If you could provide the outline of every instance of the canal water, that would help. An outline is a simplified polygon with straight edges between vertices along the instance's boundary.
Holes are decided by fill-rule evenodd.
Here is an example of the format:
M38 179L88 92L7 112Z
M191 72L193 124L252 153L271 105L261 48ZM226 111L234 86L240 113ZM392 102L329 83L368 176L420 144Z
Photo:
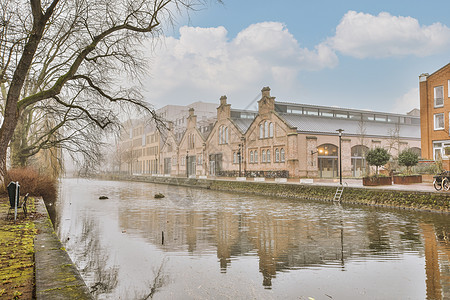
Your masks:
M60 197L56 203L56 230L64 246L97 299L333 299L450 299L450 215L410 211L266 197L146 183L71 179L63 179L60 190ZM158 192L166 196L161 199L153 198ZM104 201L99 196L108 196Z

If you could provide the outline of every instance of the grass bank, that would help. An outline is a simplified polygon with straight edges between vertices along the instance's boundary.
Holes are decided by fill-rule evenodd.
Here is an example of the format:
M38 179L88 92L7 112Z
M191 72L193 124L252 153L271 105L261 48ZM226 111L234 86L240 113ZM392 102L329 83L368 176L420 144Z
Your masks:
M28 216L24 219L23 211L19 209L18 219L15 223L13 217L6 221L6 217L9 207L9 201L5 196L0 199L0 299L30 299L34 298L34 245L33 240L37 233L34 222L35 219L39 217L36 213L35 208L35 199L30 197L28 201Z

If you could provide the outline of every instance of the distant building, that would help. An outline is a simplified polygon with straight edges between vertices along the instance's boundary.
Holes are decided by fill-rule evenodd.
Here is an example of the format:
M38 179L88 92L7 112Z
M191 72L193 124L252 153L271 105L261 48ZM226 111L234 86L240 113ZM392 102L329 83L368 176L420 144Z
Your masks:
M445 169L450 170L450 137L449 133L450 111L450 63L430 75L428 74L423 74L419 76L420 98L421 137L422 143L422 157L427 159L434 160L443 159Z

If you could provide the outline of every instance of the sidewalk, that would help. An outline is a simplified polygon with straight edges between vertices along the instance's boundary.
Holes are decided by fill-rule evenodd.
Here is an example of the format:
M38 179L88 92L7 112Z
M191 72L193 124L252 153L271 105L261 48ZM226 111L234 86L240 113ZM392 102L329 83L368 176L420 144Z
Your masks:
M377 186L363 186L362 179L347 178L343 178L343 183L345 186L357 188L377 189L388 190L411 191L426 192L447 193L450 197L450 192L440 191L436 191L433 186L433 184L429 182L425 182L417 184L411 184L405 185L397 184ZM339 186L339 179L337 178L332 179L316 178L310 178L314 183L300 183L300 179L295 179L289 178L286 183L293 184L302 184L322 186ZM226 177L216 177L215 180L227 180L236 181L236 178ZM270 183L275 183L275 179L267 178L263 181ZM255 180L252 178L247 178L247 182L252 182Z

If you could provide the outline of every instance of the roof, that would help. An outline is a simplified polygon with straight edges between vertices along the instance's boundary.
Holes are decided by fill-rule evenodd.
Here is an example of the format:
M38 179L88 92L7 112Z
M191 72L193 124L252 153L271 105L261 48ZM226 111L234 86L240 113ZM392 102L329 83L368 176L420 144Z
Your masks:
M231 119L241 133L246 133L248 129L252 123L254 119L242 118L231 118Z
M377 111L360 109L346 108L334 106L325 106L308 104L304 104L288 102L283 102L275 101L275 111L283 113L287 113L287 108L307 108L316 109L324 111L331 111L348 113L367 114L377 114L391 116L406 117L404 116L419 118L419 116L395 113Z
M420 126L416 125L392 123L385 122L367 121L362 122L356 119L345 119L326 117L319 117L285 113L278 113L290 126L298 128L296 132L322 134L337 134L336 129L344 129L344 135L361 135L362 130L365 130L364 135L372 137L388 137L392 136L398 125L399 131L399 137L403 138L420 139Z

